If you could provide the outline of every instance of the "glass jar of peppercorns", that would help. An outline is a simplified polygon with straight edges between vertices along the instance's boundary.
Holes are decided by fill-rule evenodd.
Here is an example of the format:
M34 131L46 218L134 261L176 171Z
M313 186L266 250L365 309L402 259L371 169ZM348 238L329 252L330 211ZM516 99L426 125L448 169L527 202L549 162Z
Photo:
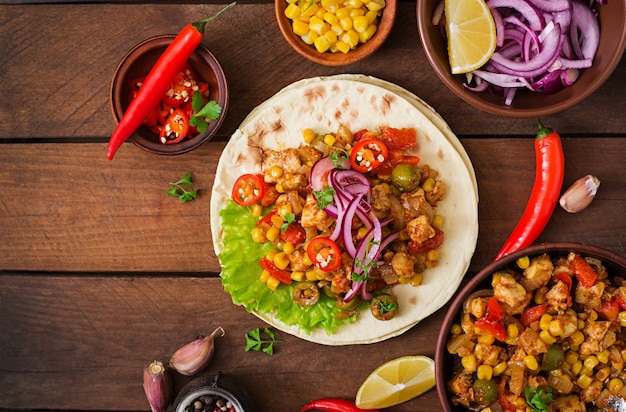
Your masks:
M256 408L248 394L234 379L218 372L218 375L202 376L191 381L181 389L174 402L174 408L175 412L256 412Z

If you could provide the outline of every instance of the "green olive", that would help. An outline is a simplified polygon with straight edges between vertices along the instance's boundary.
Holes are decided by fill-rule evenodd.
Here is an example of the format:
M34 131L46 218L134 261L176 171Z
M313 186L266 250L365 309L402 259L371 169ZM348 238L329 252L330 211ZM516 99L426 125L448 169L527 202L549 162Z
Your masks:
M398 311L398 305L396 299L392 295L388 294L382 294L376 296L371 300L370 305L370 309L373 315L376 319L385 321L394 318Z
M401 164L396 165L392 171L391 176L393 186L403 192L409 192L414 190L418 188L420 183L421 175L418 169L412 165L404 163L399 163Z
M563 348L560 344L554 343L556 344L551 345L548 350L543 356L541 367L542 370L546 371L550 371L558 369L562 366L565 357Z
M359 308L361 303L361 300L359 296L355 296L348 302L344 301L342 297L337 297L336 303L336 307L342 312L346 313L351 314L355 313Z
M495 401L498 395L498 388L496 383L492 380L486 380L476 379L473 384L472 387L474 391L474 401L480 405L488 405Z
M311 306L318 302L320 295L319 289L317 287L313 282L299 282L294 288L292 292L292 297L295 302L299 305L304 307Z

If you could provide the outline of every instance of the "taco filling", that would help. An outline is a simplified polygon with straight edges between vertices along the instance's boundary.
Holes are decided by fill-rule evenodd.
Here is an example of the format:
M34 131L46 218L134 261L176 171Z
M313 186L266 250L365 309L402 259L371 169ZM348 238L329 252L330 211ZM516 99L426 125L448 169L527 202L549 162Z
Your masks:
M257 284L265 283L266 294L286 289L290 300L298 306L307 308L320 305L322 311L331 308L331 316L337 320L353 317L368 304L375 318L384 321L391 319L399 310L390 287L397 284L420 285L425 271L438 265L440 247L444 241L443 216L437 213L437 205L446 197L446 185L435 170L415 156L406 153L416 147L416 129L383 127L379 130L364 129L354 132L342 125L337 131L320 133L309 129L304 129L302 145L280 150L262 149L262 174L241 174L232 187L232 199L235 204L226 209L235 212L240 208L249 213L248 243L256 244L260 274L256 280ZM225 233L229 231L226 211L222 216ZM384 295L384 300L375 298Z

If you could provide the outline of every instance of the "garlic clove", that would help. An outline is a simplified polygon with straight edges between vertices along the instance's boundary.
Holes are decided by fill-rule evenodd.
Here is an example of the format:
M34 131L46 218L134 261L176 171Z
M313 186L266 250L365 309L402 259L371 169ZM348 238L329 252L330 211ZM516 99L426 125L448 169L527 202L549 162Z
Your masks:
M169 363L170 367L179 373L186 376L190 376L207 367L211 360L214 352L214 338L217 332L221 330L221 336L224 336L224 331L221 327L217 327L210 335L195 340L178 349L172 356Z
M162 362L154 360L148 367L144 369L143 378L143 383L144 391L153 412L165 412L171 400L173 393L173 382L171 376Z
M559 201L559 203L563 209L570 213L576 213L582 211L590 205L594 198L600 185L600 180L596 177L592 175L587 175L577 180L564 192Z

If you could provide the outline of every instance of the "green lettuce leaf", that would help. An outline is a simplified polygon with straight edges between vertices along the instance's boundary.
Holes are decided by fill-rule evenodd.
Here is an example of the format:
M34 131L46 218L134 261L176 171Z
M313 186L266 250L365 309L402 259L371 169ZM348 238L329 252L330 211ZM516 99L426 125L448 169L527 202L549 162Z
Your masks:
M270 315L286 324L291 326L296 325L302 328L306 333L310 333L313 329L322 328L330 335L347 322L352 323L356 320L356 316L345 319L335 317L340 312L335 305L335 300L322 294L318 303L310 307L302 307L293 301L291 295L294 285L279 285L276 291L272 291L263 283L259 279L262 270L258 262L274 246L269 243L261 244L254 242L251 238L251 233L259 218L252 216L250 207L240 207L230 199L220 213L224 235L223 244L223 252L218 255L222 268L221 276L223 287L231 296L233 303L244 306L250 312L255 311L260 314Z

